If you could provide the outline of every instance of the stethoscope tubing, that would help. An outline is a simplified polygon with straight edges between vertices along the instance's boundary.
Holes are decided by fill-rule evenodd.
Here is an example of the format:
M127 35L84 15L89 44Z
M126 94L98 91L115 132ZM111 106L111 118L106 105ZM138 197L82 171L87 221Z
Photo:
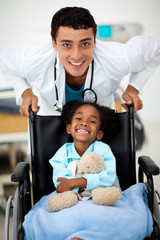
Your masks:
M56 83L57 76L56 71L57 58L55 58L54 69L54 82L56 97L56 104L54 105L54 109L59 112L62 111L62 105L59 101L58 90ZM91 74L90 87L91 88L88 88L84 89L83 93L82 94L82 98L84 101L84 97L87 91L90 92L92 92L94 96L93 99L96 104L97 100L97 95L93 89L92 88L93 79L94 69L94 59L93 59L91 64L92 64Z

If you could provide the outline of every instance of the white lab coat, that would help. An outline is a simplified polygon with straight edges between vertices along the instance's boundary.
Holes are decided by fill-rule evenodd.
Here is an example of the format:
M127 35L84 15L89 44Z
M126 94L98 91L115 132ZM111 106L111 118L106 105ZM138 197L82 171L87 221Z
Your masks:
M96 93L98 97L97 103L111 107L114 107L113 95L124 76L131 73L129 84L135 87L140 93L148 78L157 68L160 62L160 41L152 37L138 36L131 39L125 44L113 42L104 42L97 40L96 48L94 50L94 74L92 88ZM54 65L56 55L57 57L57 62L56 66L57 78L56 82L58 89L59 100L63 105L65 102L65 71L58 58L57 53L53 48L51 42L47 43L37 44L30 44L23 47L20 47L1 52L0 57L0 68L5 78L15 90L17 104L21 104L22 101L21 96L25 89L30 88L33 90L34 94L38 96L40 109L39 114L42 115L48 115L53 114L58 115L59 113L54 111L53 107L56 101L56 98L54 82ZM85 88L90 87L91 69L91 65L89 68L85 84Z

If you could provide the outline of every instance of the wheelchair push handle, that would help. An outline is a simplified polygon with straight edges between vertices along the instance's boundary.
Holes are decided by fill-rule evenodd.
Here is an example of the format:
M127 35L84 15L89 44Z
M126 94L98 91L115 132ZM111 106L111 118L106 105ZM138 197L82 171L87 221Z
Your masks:
M28 109L29 114L29 118L31 122L33 122L35 117L36 113L32 111L32 105L30 105Z

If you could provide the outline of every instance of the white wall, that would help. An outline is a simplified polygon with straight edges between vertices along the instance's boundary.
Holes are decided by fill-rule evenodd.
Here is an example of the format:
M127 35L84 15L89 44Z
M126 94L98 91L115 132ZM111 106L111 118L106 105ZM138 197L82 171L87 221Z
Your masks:
M71 6L80 6L88 8L91 12L98 24L127 23L140 23L143 27L143 34L147 35L151 35L160 39L160 0L100 0L96 1L90 0L44 0L4 0L0 0L0 50L14 46L36 41L42 41L50 39L50 24L53 14L62 7ZM142 96L141 96L144 102L144 109L139 113L143 121L146 131L148 141L146 145L147 150L153 151L154 158L157 162L160 161L158 151L160 131L160 108L159 104L160 100L160 67L149 80L144 89Z

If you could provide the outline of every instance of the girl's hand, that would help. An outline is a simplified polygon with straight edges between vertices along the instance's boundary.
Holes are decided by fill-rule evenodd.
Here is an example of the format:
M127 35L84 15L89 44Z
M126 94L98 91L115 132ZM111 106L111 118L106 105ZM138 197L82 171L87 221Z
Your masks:
M72 190L71 181L69 181L73 179L62 178L64 177L58 177L57 180L57 182L60 182L57 188L56 192L59 193Z
M84 178L83 177L79 178L68 179L63 177L58 177L57 180L57 182L60 182L57 188L56 192L59 193L72 190L74 188L78 187L82 189L82 188L86 188L87 182L88 181Z

